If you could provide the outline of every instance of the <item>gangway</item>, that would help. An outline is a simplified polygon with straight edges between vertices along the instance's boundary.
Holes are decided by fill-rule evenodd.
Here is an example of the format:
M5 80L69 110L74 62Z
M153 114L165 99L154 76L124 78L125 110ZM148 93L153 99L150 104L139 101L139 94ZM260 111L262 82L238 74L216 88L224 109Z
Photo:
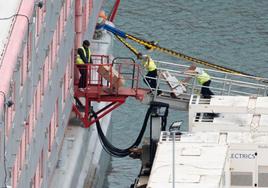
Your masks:
M171 109L172 108L179 110L188 111L189 105L190 100L193 95L199 96L200 91L202 86L198 84L195 75L185 73L189 68L189 66L181 64L169 62L161 61L154 61L157 65L158 69L157 86L156 90L161 90L163 95L157 95L157 92L153 92L152 91L153 95L149 95L144 98L143 103L148 103L153 100L159 102L163 102L169 104ZM212 82L210 88L214 92L216 96L267 96L268 92L268 85L250 76L246 76L229 73L224 72L210 69L204 69L211 77ZM193 79L188 83L182 83L181 81L189 77ZM168 75L172 75L172 78L168 77L167 78L163 77L163 72L165 75L168 71ZM180 88L176 95L174 97L174 88ZM185 86L186 92L184 89ZM153 90L152 88L149 89Z

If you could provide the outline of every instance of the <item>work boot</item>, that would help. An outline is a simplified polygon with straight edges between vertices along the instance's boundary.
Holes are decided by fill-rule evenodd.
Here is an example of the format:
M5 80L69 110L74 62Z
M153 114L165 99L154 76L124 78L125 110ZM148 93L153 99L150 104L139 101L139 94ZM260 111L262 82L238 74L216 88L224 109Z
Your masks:
M163 92L161 90L157 90L157 94L158 96L162 94Z

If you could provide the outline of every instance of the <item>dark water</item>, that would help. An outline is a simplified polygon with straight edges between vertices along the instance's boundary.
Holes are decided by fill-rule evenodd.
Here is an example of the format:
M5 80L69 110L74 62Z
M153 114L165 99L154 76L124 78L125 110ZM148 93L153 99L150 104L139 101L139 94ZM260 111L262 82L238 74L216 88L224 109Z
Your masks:
M129 33L148 40L158 40L160 45L194 57L206 60L213 63L225 66L252 74L267 77L268 67L268 0L142 0L128 1L126 0L121 3L115 22L118 28ZM147 106L141 104L137 101L131 99L117 110L113 112L112 123L112 143L119 147L124 148L132 144L138 134L141 127ZM127 188L133 183L140 169L140 161L127 158L120 159L116 158L112 158L111 165L107 175L105 188ZM119 42L115 42L115 56L134 56L125 48ZM156 52L151 54L154 59L177 62L183 62L175 58ZM177 112L171 112L169 123L175 120L186 119L184 114ZM146 53L143 47L134 44L139 50ZM106 8L115 1L107 1Z

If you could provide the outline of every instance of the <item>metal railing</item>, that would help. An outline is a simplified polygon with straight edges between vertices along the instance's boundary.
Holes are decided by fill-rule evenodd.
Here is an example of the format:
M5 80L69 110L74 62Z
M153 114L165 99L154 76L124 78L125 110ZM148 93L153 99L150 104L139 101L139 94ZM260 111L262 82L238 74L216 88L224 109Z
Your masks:
M139 77L141 76L140 71L140 66L137 64L136 64L134 59L133 58L123 57L117 57L113 59L112 64L115 69L118 70L118 71L122 77L126 82L126 84L129 88L136 89L139 87Z
M97 55L92 55L92 59L93 63L89 64L76 65L76 66L80 72L80 77L83 70L85 77L85 88L89 88L93 86L98 88L97 91L100 92L103 87L111 89L109 91L115 92L116 95L120 86L133 89L136 93L139 87L140 67L133 59L129 58L118 57L114 59L110 63L109 56ZM74 84L78 87L78 80L76 80Z
M141 79L145 80L145 84L147 77L143 75L139 64L136 63L134 59L130 58L120 57L114 58L111 64L109 56L93 55L92 54L93 64L83 65L79 65L80 69L82 66L87 72L87 86L93 85L97 85L101 87L106 86L112 88L113 83L112 70L113 68L117 70L119 78L124 79L124 87L133 88L131 89L137 90L140 86ZM237 74L232 74L210 69L205 69L204 69L211 77L212 82L209 88L212 90L215 95L242 96L267 96L268 92L268 87L267 80L259 80L258 78L249 76L245 76ZM150 78L152 79L156 79L157 83L157 88L150 88L149 83L146 84L149 89L154 93L155 97L157 97L157 93L156 90L160 90L166 93L170 93L171 97L173 92L166 80L160 74L167 71L179 81L173 84L178 84L186 78L191 78L188 83L183 83L187 89L187 91L181 95L190 97L193 94L199 94L202 86L197 83L196 76L192 74L185 73L186 70L188 70L189 66L181 64L162 61L155 61L156 65L157 63L158 74L157 78ZM108 66L110 74L109 73L110 79L105 79L100 75L98 70L100 66Z
M228 73L223 72L210 69L205 69L204 69L211 77L211 84L209 88L217 95L228 95L235 96L239 95L244 96L267 96L268 92L268 82L267 84L268 79L264 79L260 80L259 78L254 77ZM171 75L176 77L179 82L183 81L185 78L190 77L190 82L183 84L187 87L187 92L182 95L189 95L201 93L200 92L202 86L197 83L196 76L192 74L185 73L189 66L176 63L167 62L161 61L154 61L157 65L158 69L158 73L157 82L157 87L155 90L161 90L168 93L172 94L172 90L166 80L161 77L161 72L168 71ZM151 90L154 90L152 87Z

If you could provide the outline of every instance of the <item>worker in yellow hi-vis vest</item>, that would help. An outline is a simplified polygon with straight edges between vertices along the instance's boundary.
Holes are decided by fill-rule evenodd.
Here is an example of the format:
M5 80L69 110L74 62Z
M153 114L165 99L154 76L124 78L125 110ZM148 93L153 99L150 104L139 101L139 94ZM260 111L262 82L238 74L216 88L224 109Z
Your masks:
M193 65L189 67L189 68L185 73L195 74L196 76L197 81L201 86L202 84L201 91L201 95L205 98L211 98L211 95L215 95L214 94L210 89L209 87L211 83L211 79L210 75L205 72L202 68L197 67L194 65ZM187 78L182 82L187 82L187 81L192 78Z
M146 68L147 72L146 76L145 77L145 83L149 85L152 89L156 89L157 83L157 69L156 65L154 61L151 57L147 55L142 55L140 52L137 56L137 58L141 60L142 65ZM162 93L162 91L158 90L157 93L158 95Z
M77 53L76 65L78 66L80 74L81 74L79 81L79 83L78 87L80 88L84 88L86 87L87 77L87 67L83 65L90 63L92 63L90 47L90 42L88 40L84 40L82 46L83 47L78 48Z

